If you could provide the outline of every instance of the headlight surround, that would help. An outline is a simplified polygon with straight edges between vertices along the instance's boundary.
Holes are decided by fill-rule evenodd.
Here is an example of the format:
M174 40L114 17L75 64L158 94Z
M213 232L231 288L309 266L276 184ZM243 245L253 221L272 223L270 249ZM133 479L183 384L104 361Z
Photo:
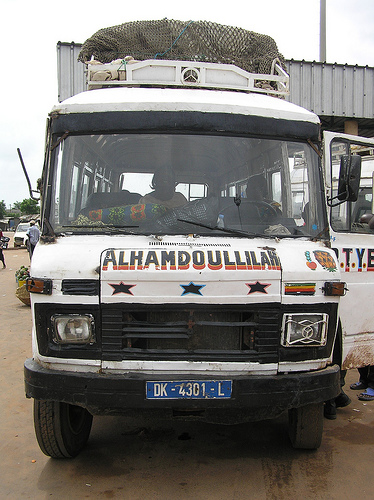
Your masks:
M54 314L51 318L53 337L54 342L61 344L93 344L95 341L94 317L90 314Z
M327 341L328 321L328 314L324 313L313 313L309 314L301 313L289 313L283 315L282 334L281 341L282 347L307 347L305 346L318 347L325 346Z

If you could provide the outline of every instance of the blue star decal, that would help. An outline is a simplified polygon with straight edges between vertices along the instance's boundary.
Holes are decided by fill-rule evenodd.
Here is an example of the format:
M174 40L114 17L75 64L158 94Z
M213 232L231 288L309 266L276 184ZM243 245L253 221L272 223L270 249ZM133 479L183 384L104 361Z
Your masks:
M190 293L192 294L201 295L202 297L201 289L207 285L197 285L192 282L192 281L187 285L179 285L184 289L182 295L182 296Z

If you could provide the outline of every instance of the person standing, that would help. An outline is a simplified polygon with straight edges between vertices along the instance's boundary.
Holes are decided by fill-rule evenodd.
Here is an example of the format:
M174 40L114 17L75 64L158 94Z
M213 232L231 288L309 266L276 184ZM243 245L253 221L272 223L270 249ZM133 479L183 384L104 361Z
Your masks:
M3 268L6 268L5 259L4 257L2 243L1 238L3 238L3 234L0 228L0 261L2 262L3 266Z
M365 390L358 395L358 399L362 401L374 401L374 366L372 365L362 367L357 369L360 375L359 381L350 385L351 390Z
M29 248L30 260L32 256L36 245L39 240L40 234L39 228L36 226L34 221L30 221L30 226L26 233L29 239Z

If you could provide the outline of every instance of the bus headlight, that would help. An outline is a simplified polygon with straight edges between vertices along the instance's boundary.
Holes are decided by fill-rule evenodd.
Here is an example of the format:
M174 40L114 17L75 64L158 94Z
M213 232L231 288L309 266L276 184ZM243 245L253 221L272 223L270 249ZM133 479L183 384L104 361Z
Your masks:
M94 317L89 314L79 315L81 314L57 314L51 317L54 341L60 344L91 344L95 341L94 330Z
M281 344L285 347L325 346L327 339L328 314L322 313L307 314L301 313L297 313L293 314L284 314L283 319Z

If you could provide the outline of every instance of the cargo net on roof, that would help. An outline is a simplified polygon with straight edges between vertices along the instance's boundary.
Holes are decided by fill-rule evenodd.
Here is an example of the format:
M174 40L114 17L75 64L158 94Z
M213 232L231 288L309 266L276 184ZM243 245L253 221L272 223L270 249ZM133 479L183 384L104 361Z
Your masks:
M103 63L108 63L114 60L131 56L138 60L154 59L183 60L232 64L252 73L271 74L272 64L276 58L285 69L284 59L278 50L275 42L271 37L238 28L205 21L195 21L186 22L175 20L163 19L161 20L128 22L123 24L99 30L84 42L78 60L85 63L89 62L92 58Z

